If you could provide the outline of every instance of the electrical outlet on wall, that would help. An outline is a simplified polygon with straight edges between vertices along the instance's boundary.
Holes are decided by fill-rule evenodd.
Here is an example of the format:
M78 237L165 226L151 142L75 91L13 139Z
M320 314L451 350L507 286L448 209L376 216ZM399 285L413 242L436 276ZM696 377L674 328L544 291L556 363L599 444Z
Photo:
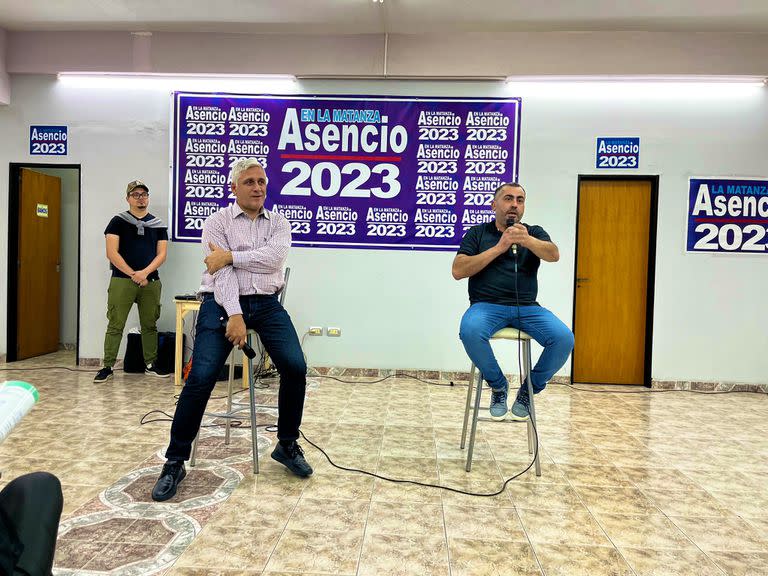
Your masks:
M341 328L335 327L328 327L327 330L327 335L330 337L340 337L341 335Z
M316 326L310 326L308 330L309 335L316 336L322 336L323 331L322 327Z

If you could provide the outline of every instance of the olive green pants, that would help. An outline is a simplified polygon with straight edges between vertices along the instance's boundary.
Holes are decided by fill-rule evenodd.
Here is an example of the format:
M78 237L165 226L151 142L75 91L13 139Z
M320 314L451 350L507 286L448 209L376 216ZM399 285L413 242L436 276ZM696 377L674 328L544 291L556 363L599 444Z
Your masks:
M156 323L160 315L161 307L160 303L162 286L159 280L153 281L144 287L140 287L130 279L126 278L112 277L109 284L107 313L108 325L105 336L103 366L108 367L114 366L120 345L126 321L133 304L137 303L140 322L143 354L145 364L152 364L156 359L157 355L158 341Z

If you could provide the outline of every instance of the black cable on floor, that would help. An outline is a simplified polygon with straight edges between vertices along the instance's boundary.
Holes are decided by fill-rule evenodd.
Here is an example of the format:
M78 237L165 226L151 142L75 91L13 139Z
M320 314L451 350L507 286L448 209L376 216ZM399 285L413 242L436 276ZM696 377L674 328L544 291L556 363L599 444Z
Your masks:
M51 370L65 370L73 372L90 373L98 372L101 368L91 369L83 369L60 366L42 366L40 367L0 367L0 371L28 371ZM123 368L113 368L113 372L118 371L123 371Z
M329 463L334 467L344 471L358 473L389 482L401 484L407 484L444 490L469 496L484 497L494 497L504 492L509 483L524 474L533 467L538 451L538 440L536 443L536 447L532 461L525 469L504 481L500 489L495 492L489 493L475 493L439 484L434 484L412 480L392 478L379 474L360 469L343 466L335 463L322 448L313 442L300 430L301 437L310 445L323 454ZM538 439L535 425L533 425L536 437Z
M335 463L322 447L312 441L300 430L301 437L310 445L320 452L333 467L343 471L361 474L389 482L401 484L407 484L444 490L465 495L479 497L494 497L504 492L511 481L515 480L530 470L534 465L539 452L539 442L537 426L529 416L529 420L534 432L534 452L531 462L520 472L505 480L499 490L489 493L479 493L467 491L439 484L435 484L404 479L393 478L361 469L344 466ZM140 424L173 421L172 416L160 410L153 410L142 417ZM247 429L251 427L238 420L231 422L232 427ZM276 426L272 424L257 424L257 427L263 427L270 432L276 432ZM164 414L165 418L146 420L147 416L154 413ZM571 385L566 385L579 391L603 393L612 393L607 391L597 391L575 388ZM207 428L224 427L225 423L211 424L200 426ZM660 392L694 392L696 391L658 390ZM367 383L378 383L396 375L391 375L376 381ZM624 392L625 393L648 393L646 391ZM522 382L521 363L519 377ZM245 392L245 390L240 390L234 394ZM346 381L350 383L362 383L354 381ZM521 349L517 354L521 355ZM529 421L523 421L526 425ZM697 392L706 394L708 392Z

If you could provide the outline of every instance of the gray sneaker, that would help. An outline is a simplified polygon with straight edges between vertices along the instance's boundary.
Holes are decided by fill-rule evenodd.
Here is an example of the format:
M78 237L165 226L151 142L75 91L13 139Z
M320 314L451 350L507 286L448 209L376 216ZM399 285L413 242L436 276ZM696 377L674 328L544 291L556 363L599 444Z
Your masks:
M528 419L530 415L530 401L527 384L523 382L523 386L518 391L517 395L510 412L510 416L513 420L524 421Z
M489 409L491 418L495 420L503 420L506 416L508 409L507 403L508 393L508 384L504 388L500 389L491 388L491 399Z

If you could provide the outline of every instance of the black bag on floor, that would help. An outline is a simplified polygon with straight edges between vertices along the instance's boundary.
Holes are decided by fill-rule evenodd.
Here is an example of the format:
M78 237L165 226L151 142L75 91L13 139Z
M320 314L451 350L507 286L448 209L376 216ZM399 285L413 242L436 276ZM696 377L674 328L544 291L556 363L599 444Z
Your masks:
M145 369L142 344L141 339L141 335L136 333L128 333L127 338L127 344L125 353L123 369L127 373L143 373Z
M156 369L161 373L173 374L175 366L175 332L158 332L158 354L155 364ZM143 373L145 369L141 339L141 334L129 333L127 337L127 343L124 361L124 372L129 373Z

